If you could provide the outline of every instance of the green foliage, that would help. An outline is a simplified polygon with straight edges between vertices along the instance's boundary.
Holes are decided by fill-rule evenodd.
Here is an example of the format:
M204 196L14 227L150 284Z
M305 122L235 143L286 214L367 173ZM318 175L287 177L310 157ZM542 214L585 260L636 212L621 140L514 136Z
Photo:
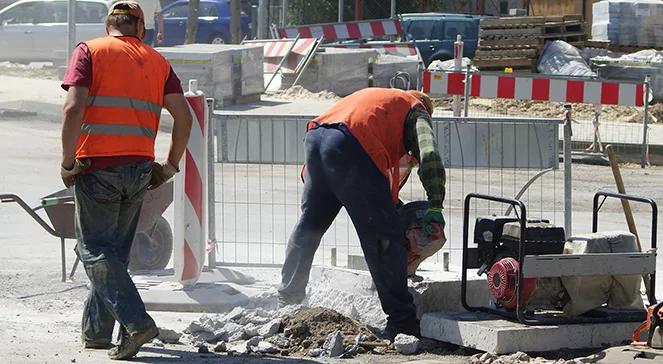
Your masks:
M289 25L297 25L323 23L337 22L337 14L338 0L289 0ZM474 0L457 0L453 1L443 0L427 0L426 11L455 12L461 13L474 11ZM364 0L364 19L378 19L389 18L390 14L390 0ZM397 0L396 5L396 14L419 12L419 0ZM344 0L344 20L349 21L354 20L354 0Z

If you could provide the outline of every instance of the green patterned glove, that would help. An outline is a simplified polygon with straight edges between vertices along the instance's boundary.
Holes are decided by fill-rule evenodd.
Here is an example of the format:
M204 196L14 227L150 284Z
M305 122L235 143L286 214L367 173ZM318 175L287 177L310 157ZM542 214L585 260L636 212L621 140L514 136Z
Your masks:
M434 235L438 232L432 224L438 224L443 228L445 225L445 220L440 208L429 208L426 213L423 217L419 222L422 229L426 234L430 235Z

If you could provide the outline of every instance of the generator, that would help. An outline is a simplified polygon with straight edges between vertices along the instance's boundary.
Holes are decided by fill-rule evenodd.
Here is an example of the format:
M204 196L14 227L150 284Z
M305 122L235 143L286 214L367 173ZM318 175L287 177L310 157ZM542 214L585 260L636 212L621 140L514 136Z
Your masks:
M466 310L493 313L529 325L599 322L640 322L647 313L643 310L608 310L602 313L568 318L556 307L549 307L545 310L529 308L530 300L537 288L564 277L615 276L648 274L651 282L650 304L655 304L656 300L653 294L655 286L657 206L652 199L600 191L594 196L593 211L593 233L598 231L598 213L605 200L609 197L650 204L652 211L652 227L651 250L647 252L600 253L568 255L564 252L568 240L564 228L555 225L544 219L528 219L526 204L516 199L471 193L465 197L463 220L463 247L461 287L461 303ZM480 216L476 218L470 247L469 214L472 200L482 200L511 205L516 216ZM467 278L469 269L476 269L478 276L485 276L490 296L490 305L474 306L467 303Z
M478 275L486 274L489 290L497 306L509 309L515 309L517 305L516 287L520 268L519 258L520 225L517 218L506 216L488 216L477 218L474 231L474 242L477 247L477 257L475 265L479 265ZM548 220L528 220L525 229L523 244L523 255L563 254L565 241L565 233L563 228L552 225ZM528 278L523 280L523 303L527 304L537 285L537 280L533 278Z

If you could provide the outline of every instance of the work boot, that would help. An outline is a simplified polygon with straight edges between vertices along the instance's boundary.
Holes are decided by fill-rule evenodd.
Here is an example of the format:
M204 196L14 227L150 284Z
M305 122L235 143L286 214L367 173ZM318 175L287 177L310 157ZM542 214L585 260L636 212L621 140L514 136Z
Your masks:
M108 351L108 356L114 360L126 360L135 356L143 345L151 341L158 336L159 333L155 323L151 321L151 324L144 330L129 334L120 333L120 339L117 346Z
M83 345L85 349L109 349L113 347L115 346L110 342L108 341L91 341L83 340Z
M385 329L383 334L385 338L393 342L395 338L398 334L403 334L421 338L420 325L420 320L416 319L412 321L403 322L398 324L394 324L390 322L388 322Z
M278 295L278 307L276 308L280 309L287 306L294 305L298 305L302 303L304 299L304 297L303 297L299 299L293 298L289 296L284 295L280 293Z

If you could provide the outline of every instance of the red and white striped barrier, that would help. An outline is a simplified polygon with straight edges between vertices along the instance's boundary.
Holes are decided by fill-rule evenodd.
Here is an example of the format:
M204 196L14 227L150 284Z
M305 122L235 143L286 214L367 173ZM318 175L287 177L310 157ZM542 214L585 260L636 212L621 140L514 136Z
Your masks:
M282 66L281 71L286 74L294 74L298 72L306 57L312 50L316 43L317 39L313 38L299 38L289 54L288 52L296 39L264 40L246 41L242 44L262 45L264 50L263 52L264 60L264 73L275 73L283 57L287 56L286 61Z
M349 43L341 44L326 44L325 47L346 48L359 48L374 49L381 54L392 55L404 57L411 56L417 56L418 54L415 44L412 42L369 42L367 43L347 44Z
M471 75L469 95L484 98L497 98L592 104L601 105L644 106L644 83L637 83L620 81L554 78L542 76L520 76L505 74L485 74L477 73ZM423 77L423 92L434 96L449 95L464 95L465 83L465 73L459 72L447 72L425 71Z
M395 19L383 19L381 20L372 20L338 23L315 24L278 28L277 33L280 38L295 38L298 34L303 38L317 38L324 37L325 41L332 41L348 39L355 39L372 38L386 36L397 36L402 34L402 28L399 20Z
M208 107L202 92L197 90L197 83L194 79L189 84L189 91L185 93L186 99L193 117L193 121L189 140L184 157L180 164L180 172L176 175L174 188L175 188L174 263L176 278L185 286L194 286L201 273L206 253L208 208L207 203L207 141Z

